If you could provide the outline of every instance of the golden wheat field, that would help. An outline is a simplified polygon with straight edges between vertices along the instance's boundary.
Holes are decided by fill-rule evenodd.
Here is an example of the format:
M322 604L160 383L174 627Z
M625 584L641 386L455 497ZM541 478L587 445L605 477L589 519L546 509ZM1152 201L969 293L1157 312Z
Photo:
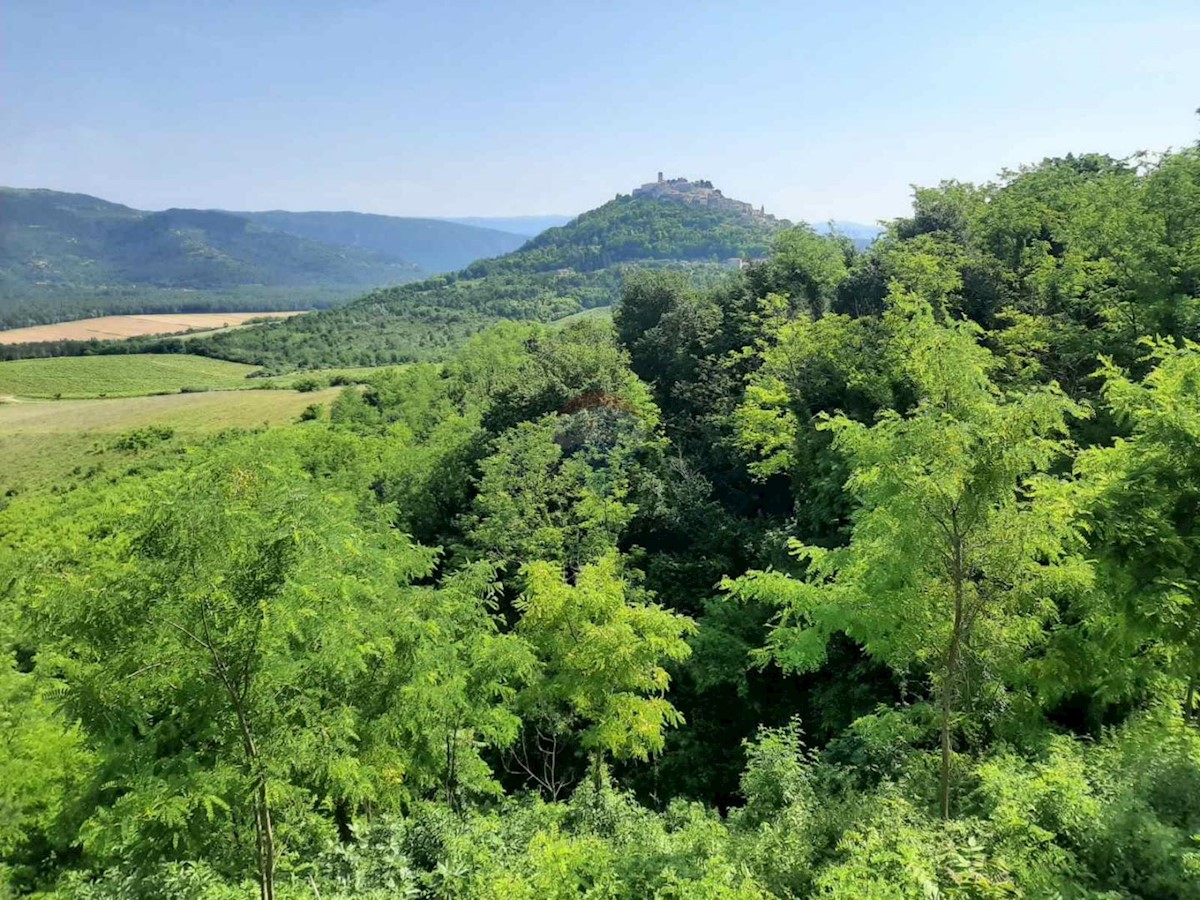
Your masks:
M289 317L296 312L233 312L225 313L117 315L0 331L0 344L12 344L68 340L116 340L138 336L175 334L198 329L212 330L239 326L252 319Z

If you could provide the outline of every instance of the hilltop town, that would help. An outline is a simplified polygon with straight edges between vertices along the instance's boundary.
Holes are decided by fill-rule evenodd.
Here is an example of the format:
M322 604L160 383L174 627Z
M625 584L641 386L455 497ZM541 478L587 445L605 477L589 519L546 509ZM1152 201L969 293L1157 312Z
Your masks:
M765 213L765 207L754 208L751 204L723 196L720 189L714 188L712 182L705 180L691 181L685 178L664 179L660 170L656 181L646 183L632 191L632 196L666 200L742 214L753 219L772 224L778 222L775 216Z

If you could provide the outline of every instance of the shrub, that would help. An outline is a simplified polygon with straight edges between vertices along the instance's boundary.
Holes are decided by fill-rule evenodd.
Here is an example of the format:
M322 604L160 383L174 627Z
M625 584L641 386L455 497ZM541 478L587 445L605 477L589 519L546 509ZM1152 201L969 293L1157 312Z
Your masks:
M111 445L111 449L127 452L136 452L146 449L155 444L169 440L175 436L175 429L164 426L148 426L127 433L117 438Z

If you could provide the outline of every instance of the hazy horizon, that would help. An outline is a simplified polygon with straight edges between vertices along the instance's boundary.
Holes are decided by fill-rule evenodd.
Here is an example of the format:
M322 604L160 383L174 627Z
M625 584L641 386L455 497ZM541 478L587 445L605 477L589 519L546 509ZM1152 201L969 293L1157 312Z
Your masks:
M1073 151L1119 155L1190 144L1200 131L1194 111L1200 100L1193 56L1200 43L1200 8L1193 3L1151 2L1136 7L1070 1L1050 8L1024 0L987 13L950 3L862 4L843 10L814 5L617 4L569 9L541 2L414 7L398 3L360 3L334 8L314 3L183 6L12 0L4 12L2 77L6 106L0 125L0 182L85 193L144 209L178 207L352 211L433 218L575 215L663 173L711 180L727 194L793 220L873 222L905 213L911 186L949 178L986 182L1000 170Z

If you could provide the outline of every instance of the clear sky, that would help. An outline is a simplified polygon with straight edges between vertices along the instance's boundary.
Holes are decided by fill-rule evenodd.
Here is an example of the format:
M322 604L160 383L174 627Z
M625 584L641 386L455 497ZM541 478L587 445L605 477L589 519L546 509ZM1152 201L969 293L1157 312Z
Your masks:
M2 0L0 12L0 184L88 192L141 208L350 209L402 215L502 215L581 212L654 177L656 172L713 180L727 194L792 218L871 221L907 211L911 183L932 184L946 177L985 181L1001 169L1074 150L1118 153L1186 145L1200 134L1200 0L1030 0L931 2L667 2L622 0L359 2L347 0L144 0Z

